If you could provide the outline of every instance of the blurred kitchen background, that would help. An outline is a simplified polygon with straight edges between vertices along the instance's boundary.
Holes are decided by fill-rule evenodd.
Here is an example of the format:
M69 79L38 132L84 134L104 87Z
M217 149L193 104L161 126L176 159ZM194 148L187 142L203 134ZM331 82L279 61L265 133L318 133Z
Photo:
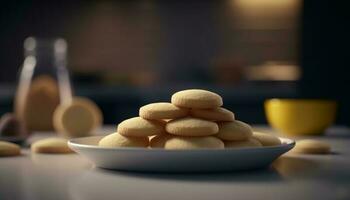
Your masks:
M151 0L109 1L95 1L39 2L25 1L1 3L0 9L0 114L13 111L13 101L19 76L19 72L24 59L23 41L28 37L49 38L62 37L68 42L68 67L75 94L88 97L95 101L103 111L105 124L114 124L126 118L137 115L139 106L156 101L169 101L169 95L178 90L188 88L201 88L215 91L223 96L225 107L234 111L237 117L249 123L266 123L263 106L264 100L268 98L321 98L338 100L340 107L337 120L338 124L350 125L349 94L350 78L348 74L349 62L348 50L349 26L346 16L348 12L344 2L337 1L267 0L233 0L189 1Z

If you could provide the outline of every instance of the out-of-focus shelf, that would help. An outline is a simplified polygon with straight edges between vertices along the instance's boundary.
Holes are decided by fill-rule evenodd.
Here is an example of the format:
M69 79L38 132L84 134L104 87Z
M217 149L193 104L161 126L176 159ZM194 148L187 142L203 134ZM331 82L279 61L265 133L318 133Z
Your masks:
M177 85L157 85L150 87L119 86L103 85L81 85L74 87L74 90L77 95L93 97L112 97L114 96L137 97L142 95L142 98L156 96L161 99L166 97L167 98L174 92L182 89L193 88L201 88L214 91L226 98L235 97L236 100L244 99L248 101L251 97L254 102L258 96L259 98L282 97L295 97L297 94L297 84L293 82L264 82L260 82L248 83L235 86L224 85L222 86L217 86L198 84L193 84L185 85L187 84ZM14 96L16 88L15 84L0 84L0 103L5 103L12 100Z
M270 98L293 98L297 97L297 84L293 82L245 82L240 85L234 86L219 86L195 84L171 85L157 85L150 87L113 86L109 85L75 85L74 90L76 95L81 96L85 96L95 101L101 108L104 114L105 119L105 123L115 123L126 118L138 115L138 110L140 106L153 102L170 101L171 95L175 92L183 89L194 88L199 88L211 90L216 92L222 96L224 100L224 107L233 110L239 119L252 123L265 123L263 107L264 100ZM12 109L12 103L16 87L13 85L0 85L0 114L11 111Z

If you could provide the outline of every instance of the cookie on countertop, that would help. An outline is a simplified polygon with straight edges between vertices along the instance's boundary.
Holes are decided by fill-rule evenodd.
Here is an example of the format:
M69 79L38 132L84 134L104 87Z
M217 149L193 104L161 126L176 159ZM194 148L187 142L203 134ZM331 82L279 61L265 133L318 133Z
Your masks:
M217 135L217 137L223 140L229 140L235 141L246 140L251 137L253 133L252 130L251 126L243 122L236 120L232 122L225 122L219 123L219 131Z
M139 110L139 116L145 119L155 120L168 119L174 119L184 117L188 115L189 110L184 108L181 108L170 103L166 102L161 102L157 103L153 103L142 106Z
M165 149L215 149L222 149L224 148L224 144L221 140L217 138L212 136L200 137L188 137L174 136L166 141L165 145Z
M166 125L166 131L171 134L175 135L184 136L207 136L216 134L219 130L218 125L214 122L196 118L191 117L187 117L185 118L177 119L169 121Z
M277 137L273 135L265 133L259 132L253 132L253 136L252 137L259 141L263 146L274 146L281 145L281 140Z
M331 152L331 147L328 143L321 141L310 139L306 139L298 141L297 141L295 146L291 151L291 153L308 154L327 154Z
M21 154L21 150L19 145L9 142L4 141L0 141L0 157L17 156Z
M152 120L142 119L144 118L138 117L134 117L123 121L118 125L117 130L118 133L125 136L142 137L146 136L159 135L165 133L164 127L165 123L164 121Z
M31 151L35 153L41 153L54 154L58 154L73 153L74 151L69 148L67 143L68 141L67 139L61 138L45 138L47 139L42 139L35 142L31 145Z
M234 121L235 119L234 113L224 108L220 107L219 108L209 109L191 109L190 114L191 116L208 120L217 121Z
M92 101L86 98L75 97L70 104L60 104L56 109L54 113L53 120L56 131L63 135L67 137L80 137L89 135L92 131L101 125L103 120L103 116L101 111L97 105Z
M261 147L263 146L257 139L253 138L249 138L249 139L241 141L224 141L225 147L226 148L233 148L250 147Z
M189 89L187 90L179 91L172 95L171 99L171 103L177 106L182 107L188 108L207 109L216 108L221 106L223 105L223 101L221 97L217 94L209 91L198 89Z
M99 141L98 145L102 147L147 147L149 144L149 140L147 136L132 137L124 136L117 132L108 135L104 137Z

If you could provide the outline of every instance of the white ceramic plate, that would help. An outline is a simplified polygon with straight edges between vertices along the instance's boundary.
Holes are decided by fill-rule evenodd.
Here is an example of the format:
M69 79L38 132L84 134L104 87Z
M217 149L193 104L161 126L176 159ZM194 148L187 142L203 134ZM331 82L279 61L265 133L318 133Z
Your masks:
M98 167L109 169L128 171L159 172L214 172L225 171L248 170L261 168L269 166L272 162L280 156L293 148L296 143L292 140L281 137L282 145L269 147L254 147L234 149L215 149L187 150L172 150L156 149L134 148L107 148L97 146L98 141L104 136L90 136L92 137L77 138L73 139L68 142L69 147L78 153L86 157L94 163Z

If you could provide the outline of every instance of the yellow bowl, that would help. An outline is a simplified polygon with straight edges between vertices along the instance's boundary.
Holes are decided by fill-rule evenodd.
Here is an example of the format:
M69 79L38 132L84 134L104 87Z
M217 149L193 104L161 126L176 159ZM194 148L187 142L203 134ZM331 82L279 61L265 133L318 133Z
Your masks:
M270 99L265 101L265 112L267 120L272 127L280 131L281 133L292 136L301 135L319 135L323 133L325 129L331 125L335 120L337 107L337 103L335 101L327 100L296 99L295 99Z

